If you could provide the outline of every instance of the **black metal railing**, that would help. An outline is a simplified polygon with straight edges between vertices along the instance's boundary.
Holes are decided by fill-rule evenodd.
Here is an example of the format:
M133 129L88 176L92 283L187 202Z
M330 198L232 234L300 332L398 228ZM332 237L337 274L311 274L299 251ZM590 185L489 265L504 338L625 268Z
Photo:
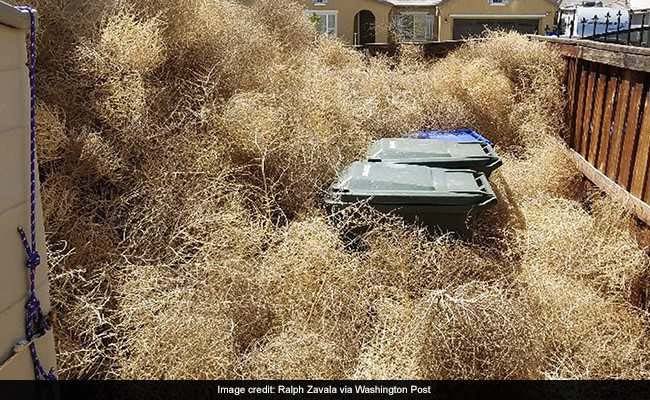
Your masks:
M629 13L623 10L619 10L616 14L612 15L609 11L605 16L595 14L593 18L589 18L583 17L578 20L576 13L570 18L564 18L563 13L560 12L557 19L557 30L554 32L547 28L547 33L577 39L584 39L636 46L646 47L650 46L650 13ZM634 18L640 16L640 23L633 23Z

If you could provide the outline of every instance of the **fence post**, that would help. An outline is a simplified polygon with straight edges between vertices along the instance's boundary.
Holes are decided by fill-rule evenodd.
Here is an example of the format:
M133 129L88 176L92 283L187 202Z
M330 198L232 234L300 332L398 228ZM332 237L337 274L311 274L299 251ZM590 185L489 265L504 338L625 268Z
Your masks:
M645 12L642 16L641 26L640 31L639 45L641 46L643 45L644 31L645 30L644 28L646 15Z
M650 46L650 33L649 33L646 35L647 28L644 28L641 33L641 38L646 37L645 46L646 47ZM648 15L647 10L643 15L645 17L649 16Z
M583 17L583 19L581 21L582 28L581 31L581 38L584 38L585 34L585 27L587 23L587 21L585 17Z
M616 43L619 44L619 37L621 20L622 12L619 10L617 14L618 19L617 20L617 26L616 39Z
M627 40L626 44L629 45L630 45L631 39L631 34L632 18L634 13L632 12L631 11L628 20L628 27L627 36Z
M571 18L570 31L570 35L569 37L570 39L573 38L574 30L575 30L575 26L576 14L574 13L572 20Z
M593 18L593 36L594 40L596 35L597 29L597 22L599 18L598 19L598 15L595 15Z
M604 40L606 43L608 40L608 30L610 22L610 18L611 16L609 12L606 15L605 29L605 33Z

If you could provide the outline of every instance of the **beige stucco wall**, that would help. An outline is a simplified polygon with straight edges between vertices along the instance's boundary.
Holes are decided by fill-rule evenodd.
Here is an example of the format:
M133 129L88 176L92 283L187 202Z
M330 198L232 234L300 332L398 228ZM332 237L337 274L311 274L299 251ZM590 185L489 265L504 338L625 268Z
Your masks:
M24 226L29 236L29 91L28 74L25 65L27 57L25 45L26 31L4 25L0 22L0 113L0 311L0 379L33 379L33 366L27 348L14 355L14 346L25 337L25 303L28 290L27 275L25 264L25 251L20 241L17 231L17 226ZM42 259L42 264L38 269L36 282L38 295L45 314L50 311L45 240L42 215L39 198L37 215L38 219L37 232L38 249ZM37 342L40 356L46 368L53 368L55 364L53 337L51 333Z
M354 36L354 17L359 11L366 10L370 11L375 15L376 29L376 42L387 42L389 38L390 19L389 18L392 6L375 0L328 0L327 5L314 5L313 0L301 0L307 10L337 10L337 34L339 38L347 44L353 44Z
M480 14L485 15L485 17L501 15L546 15L540 19L539 32L543 33L546 25L552 27L554 23L555 14L557 7L554 3L548 0L510 0L507 5L503 6L490 5L488 0L445 0L439 6L440 15L439 18L439 40L451 40L453 37L453 17L450 15L465 14Z

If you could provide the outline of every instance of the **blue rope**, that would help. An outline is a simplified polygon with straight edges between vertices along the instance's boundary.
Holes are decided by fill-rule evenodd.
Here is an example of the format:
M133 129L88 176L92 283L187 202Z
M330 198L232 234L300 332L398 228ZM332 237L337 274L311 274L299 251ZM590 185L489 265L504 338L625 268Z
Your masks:
M57 380L53 370L46 371L43 366L38 356L34 339L43 336L50 328L49 322L42 312L41 306L37 296L35 284L36 278L36 271L41 263L41 258L38 252L36 237L36 114L36 19L35 10L28 6L18 6L18 10L30 14L30 33L28 49L28 62L30 89L30 242L23 228L19 227L18 232L26 254L26 264L29 282L29 295L25 306L26 312L26 338L29 343L29 347L34 367L35 376L37 380Z

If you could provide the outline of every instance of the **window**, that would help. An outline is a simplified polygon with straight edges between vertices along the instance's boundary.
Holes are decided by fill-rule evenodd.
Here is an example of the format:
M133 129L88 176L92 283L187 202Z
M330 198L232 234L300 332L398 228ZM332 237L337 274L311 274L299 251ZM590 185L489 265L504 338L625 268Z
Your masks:
M508 0L488 0L490 5L497 6L503 6L507 5Z
M317 31L321 33L325 34L329 36L337 36L337 11L310 11L312 10L306 12L306 15L315 23Z
M313 0L313 4L317 6L320 6L327 5L328 1L329 0Z
M397 37L401 41L411 41L415 42L428 41L432 41L434 32L433 15L425 13L408 12L410 13L402 13L394 18L394 25L393 30Z

